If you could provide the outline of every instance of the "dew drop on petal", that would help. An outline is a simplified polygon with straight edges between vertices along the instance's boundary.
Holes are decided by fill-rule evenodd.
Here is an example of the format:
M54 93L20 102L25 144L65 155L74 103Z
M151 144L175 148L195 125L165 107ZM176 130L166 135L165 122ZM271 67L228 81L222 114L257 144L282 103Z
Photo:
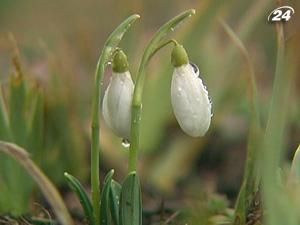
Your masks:
M130 147L130 143L128 139L123 139L122 142L122 146L125 148L129 148Z

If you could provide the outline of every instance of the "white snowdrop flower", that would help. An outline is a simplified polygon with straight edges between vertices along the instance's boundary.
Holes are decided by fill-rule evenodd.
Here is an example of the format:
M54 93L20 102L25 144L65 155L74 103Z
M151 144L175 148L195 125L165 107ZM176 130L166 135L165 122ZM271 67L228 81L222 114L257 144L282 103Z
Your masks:
M103 112L103 116L106 123L112 130L116 135L122 138L126 139L130 139L131 115L131 105L133 94L134 88L134 84L131 77L130 73L128 69L128 65L127 58L123 51L118 50L115 55L112 64L113 73L109 84L105 92L102 105Z
M201 79L199 76L199 71L197 66L193 64L189 63L188 57L186 52L182 45L176 45L172 52L172 64L175 66L172 78L171 89L171 101L174 113L177 120L180 126L184 132L193 137L197 137L202 136L206 133L210 125L211 119L211 103L208 96L208 92Z

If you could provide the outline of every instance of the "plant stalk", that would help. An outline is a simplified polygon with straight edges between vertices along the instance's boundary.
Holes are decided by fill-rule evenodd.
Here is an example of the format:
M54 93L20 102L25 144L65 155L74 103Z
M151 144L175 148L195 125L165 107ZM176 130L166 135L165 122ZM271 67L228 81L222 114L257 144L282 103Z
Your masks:
M100 211L100 197L101 193L99 172L100 162L100 104L101 96L102 80L104 75L105 69L109 62L119 43L129 28L140 16L136 14L130 16L125 20L112 32L108 38L105 43L101 54L97 63L95 74L94 89L93 95L92 110L92 115L91 130L92 134L91 147L91 181L92 197L93 213L95 220L96 225L100 225L101 218Z
M185 11L172 19L163 25L157 32L151 40L145 50L141 60L139 68L137 74L137 78L134 90L133 98L132 103L131 131L131 135L130 142L131 140L129 155L129 173L137 170L137 164L139 145L139 136L141 115L142 105L142 97L144 85L145 77L145 69L153 55L160 49L170 43L175 41L171 40L161 44L160 43L167 34L174 31L175 27L194 14L195 14L194 8L189 10Z
M97 225L100 224L100 189L99 168L100 164L99 160L100 152L100 118L99 120L100 112L100 102L101 86L101 82L105 69L105 64L104 59L101 55L96 67L94 87L93 101L92 112L93 112L92 117L92 132L91 155L91 182L92 196L93 212L95 219Z

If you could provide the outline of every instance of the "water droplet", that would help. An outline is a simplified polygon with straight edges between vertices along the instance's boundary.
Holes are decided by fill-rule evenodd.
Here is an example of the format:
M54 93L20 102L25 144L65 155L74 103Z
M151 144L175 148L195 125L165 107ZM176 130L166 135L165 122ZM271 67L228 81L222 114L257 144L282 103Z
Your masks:
M212 100L210 96L208 96L209 104L212 105Z
M182 88L180 87L178 87L178 91L181 92L182 90Z
M197 65L191 62L190 63L191 67L192 65L193 70L197 77L199 77L199 69Z
M122 142L122 146L125 148L129 148L130 147L130 143L128 139L123 139Z

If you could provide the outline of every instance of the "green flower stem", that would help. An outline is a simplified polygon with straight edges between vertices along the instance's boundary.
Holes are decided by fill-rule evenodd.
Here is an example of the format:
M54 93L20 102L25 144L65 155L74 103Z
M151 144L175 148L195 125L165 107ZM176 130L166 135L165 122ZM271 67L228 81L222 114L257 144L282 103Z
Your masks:
M129 17L120 24L111 34L108 38L105 44L101 54L98 61L95 73L94 91L93 95L92 116L92 121L91 128L92 132L91 149L91 179L92 197L93 213L96 221L96 225L100 225L100 196L101 190L100 190L99 167L100 145L100 122L99 118L100 114L101 85L103 76L107 65L116 49L119 43L128 29L139 16L135 14Z
M132 103L132 107L131 130L131 137L130 141L131 141L129 157L129 172L136 171L137 165L137 161L139 145L139 135L141 115L142 103L142 96L145 78L145 69L151 58L160 48L166 45L161 45L159 44L166 35L174 30L176 26L183 22L186 19L190 17L196 12L193 8L189 10L185 11L172 19L162 26L154 36L146 48L143 55L138 71L137 76Z
M101 82L105 69L104 57L101 55L97 65L95 76L95 83L93 99L93 106L92 111L93 109L92 120L92 132L91 155L91 180L92 196L93 214L97 225L101 224L100 223L100 187L99 170L100 140L100 123L99 118L100 104Z

